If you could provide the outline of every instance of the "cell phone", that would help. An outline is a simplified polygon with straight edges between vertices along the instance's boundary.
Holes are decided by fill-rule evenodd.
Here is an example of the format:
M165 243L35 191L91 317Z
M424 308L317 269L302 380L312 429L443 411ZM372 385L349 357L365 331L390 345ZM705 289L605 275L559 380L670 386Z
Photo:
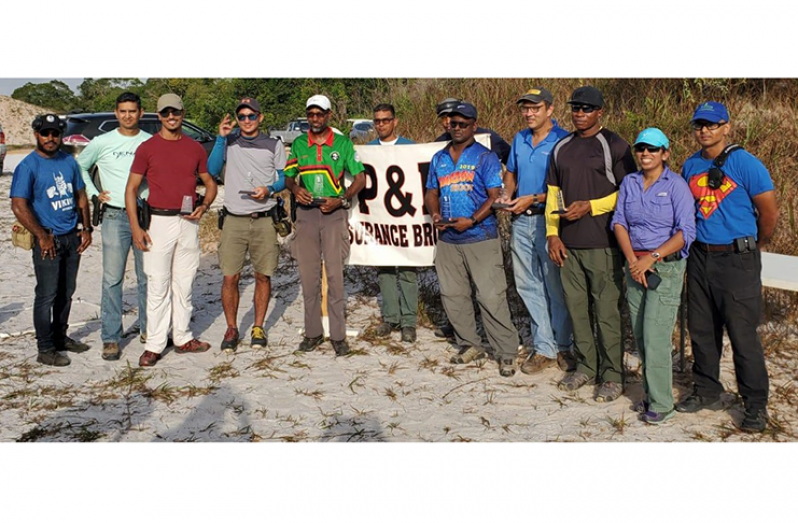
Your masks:
M551 212L552 214L561 215L567 213L567 210L565 209L557 209L559 210L554 210Z
M255 191L240 190L239 193L239 194L244 195L253 196L255 195Z
M656 290L662 281L661 277L655 272L646 272L645 274L647 286L648 290Z
M326 198L313 198L310 204L310 206L320 206L326 203Z
M512 205L505 203L500 203L494 202L491 206L492 209L506 209L512 207Z
M443 218L437 223L439 224L446 225L450 225L456 223L456 219L450 218Z

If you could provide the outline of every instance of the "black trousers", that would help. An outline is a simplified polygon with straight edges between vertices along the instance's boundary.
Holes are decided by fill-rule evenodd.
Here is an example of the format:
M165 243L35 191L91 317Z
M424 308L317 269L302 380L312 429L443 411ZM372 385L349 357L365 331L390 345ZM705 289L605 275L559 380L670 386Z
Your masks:
M761 253L757 251L743 253L725 252L707 252L694 243L687 264L688 286L688 324L694 358L693 371L696 394L709 398L718 398L724 389L719 380L724 326L730 338L738 389L746 408L763 408L767 406L769 381L762 346L756 329L759 322L761 309Z

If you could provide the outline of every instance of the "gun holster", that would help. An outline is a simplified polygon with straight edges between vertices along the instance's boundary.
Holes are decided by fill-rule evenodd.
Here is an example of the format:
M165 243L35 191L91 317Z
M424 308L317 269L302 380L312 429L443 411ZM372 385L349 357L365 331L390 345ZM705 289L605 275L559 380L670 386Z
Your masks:
M94 194L91 198L93 207L92 216L91 222L93 227L96 227L102 223L105 209L105 204L100 202L98 196Z
M137 216L139 225L144 231L148 230L151 222L151 209L149 205L147 200L140 200L139 206L137 204Z
M288 213L285 209L285 201L279 196L276 198L277 204L273 209L271 214L274 228L281 237L286 237L292 233L292 224ZM292 197L292 203L293 201L293 195Z

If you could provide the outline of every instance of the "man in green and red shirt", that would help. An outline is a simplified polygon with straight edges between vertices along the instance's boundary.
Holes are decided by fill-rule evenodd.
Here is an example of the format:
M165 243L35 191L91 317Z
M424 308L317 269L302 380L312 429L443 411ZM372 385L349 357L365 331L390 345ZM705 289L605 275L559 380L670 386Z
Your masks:
M337 357L350 352L346 340L344 285L343 281L344 261L349 253L348 212L350 201L365 185L364 167L354 150L353 144L347 137L334 133L328 125L331 114L331 103L325 95L314 95L306 101L306 114L310 127L307 136L301 136L293 142L290 155L285 167L286 187L293 193L298 205L296 222L297 230L293 253L298 263L304 302L305 337L298 347L300 351L311 352L324 341L324 333L321 318L321 260L325 262L328 287L328 307L330 322L330 338ZM355 177L350 187L345 187L345 171Z

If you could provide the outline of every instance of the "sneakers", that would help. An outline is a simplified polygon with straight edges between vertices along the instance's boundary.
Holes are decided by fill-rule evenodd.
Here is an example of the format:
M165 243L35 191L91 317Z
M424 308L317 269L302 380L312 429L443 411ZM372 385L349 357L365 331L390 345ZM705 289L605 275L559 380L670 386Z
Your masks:
M595 400L600 403L608 403L614 401L620 397L623 391L622 385L619 383L609 381L605 381L599 386Z
M340 356L344 356L349 354L349 347L348 343L345 339L343 340L331 340L332 346L335 352L336 357Z
M268 341L267 336L264 330L261 326L254 326L251 331L251 347L254 349L263 349L267 347Z
M155 365L157 361L161 359L161 354L160 354L145 350L140 357L139 362L139 367L151 367Z
M202 342L195 338L188 342L176 348L175 352L179 354L192 353L201 353L206 351L210 349L211 345L206 342Z
M141 333L143 334L140 334L139 340L141 344L146 344L147 338L147 334L145 333Z
M632 406L632 410L640 414L644 414L649 411L649 404L647 401L643 400L636 403Z
M314 338L310 338L304 337L302 341L299 345L298 350L304 352L310 352L323 343L324 339L323 335Z
M744 432L755 433L763 432L767 428L768 414L766 408L756 409L751 409L745 408L744 418L739 428Z
M558 385L558 389L565 391L574 391L582 387L582 386L595 383L595 378L590 377L583 373L578 371L575 371L564 378Z
M485 357L485 353L473 347L467 347L460 350L458 354L450 359L451 364L466 364L471 362Z
M120 357L120 351L119 344L115 342L108 343L104 343L102 351L102 359L112 361L118 360Z
M240 339L238 329L234 327L228 327L224 335L223 341L221 344L221 350L226 353L233 353L235 352Z
M90 346L84 343L76 341L68 337L65 337L62 345L56 344L58 350L64 350L75 353L82 353L88 351L90 348Z
M520 367L521 372L525 374L533 374L554 366L557 364L557 360L546 357L538 353L534 353L527 357Z
M656 425L663 423L671 418L675 415L675 411L672 410L666 413L662 413L651 411L647 411L641 416L641 420L649 424Z
M416 342L417 338L416 329L413 327L403 327L401 331L401 338L402 342L407 343L412 343Z
M557 357L557 363L559 367L562 371L568 372L572 372L576 371L577 367L577 359L575 355L572 350L567 351L562 351L558 352Z
M720 398L707 398L699 395L694 392L689 397L675 405L676 410L683 413L694 413L704 409L716 411L722 409L723 405Z
M374 330L374 335L380 338L383 338L389 336L393 330L397 330L398 326L387 322L381 322Z
M67 366L71 363L71 360L67 357L55 351L49 352L41 352L39 353L36 361L44 365L60 367Z
M515 375L516 371L514 358L500 358L499 361L499 372L502 377L511 377Z

